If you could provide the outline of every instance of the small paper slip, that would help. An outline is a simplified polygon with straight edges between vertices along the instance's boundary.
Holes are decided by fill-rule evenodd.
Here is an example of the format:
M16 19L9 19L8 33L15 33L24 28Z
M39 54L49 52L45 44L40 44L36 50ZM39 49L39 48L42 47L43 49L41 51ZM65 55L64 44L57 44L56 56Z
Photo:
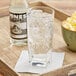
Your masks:
M49 60L51 60L51 63L46 67L41 67L33 66L30 64L29 64L28 60L29 62L28 51L22 51L22 52L18 61L17 62L17 63L15 67L15 71L18 72L22 72L35 73L42 74L52 71L61 67L62 67L64 58L64 53L51 52L52 57L50 58L53 58Z

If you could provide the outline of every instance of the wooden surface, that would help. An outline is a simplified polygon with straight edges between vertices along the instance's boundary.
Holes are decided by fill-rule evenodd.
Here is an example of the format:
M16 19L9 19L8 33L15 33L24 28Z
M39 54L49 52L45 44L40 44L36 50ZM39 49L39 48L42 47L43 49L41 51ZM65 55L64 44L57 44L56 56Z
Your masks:
M50 5L51 5L61 10L62 10L70 15L75 11L76 11L76 0L67 0L69 1L63 0L26 0L31 3L32 2L42 1L46 3L50 3ZM4 16L9 14L9 10L8 12L9 8L8 10L9 6L10 0L0 0L0 9L1 13L0 11L0 17ZM67 4L67 2L68 2L68 3Z
M23 50L27 49L27 46L19 47L15 46L11 46L10 43L9 39L10 41L9 29L10 25L9 24L9 17L7 16L5 17L0 18L0 58L1 58L9 65L13 68L14 68L17 61L22 51ZM63 66L76 62L76 53L74 53L68 50L64 41L62 37L61 30L61 21L60 21L56 19L55 18L54 30L53 45L53 47L54 51L61 52L65 52L65 57ZM19 74L22 76L38 76L35 74L21 73ZM64 19L66 18L64 17L63 17ZM52 76L54 76L53 74Z
M63 67L53 71L47 73L40 76L68 76L68 73L70 76L76 76L76 63L72 63L72 64L67 65ZM71 70L72 72L70 73ZM70 74L69 73L70 73Z
M18 75L14 70L13 72L13 68L12 70L8 65L7 66L3 60L0 60L0 76L18 76Z

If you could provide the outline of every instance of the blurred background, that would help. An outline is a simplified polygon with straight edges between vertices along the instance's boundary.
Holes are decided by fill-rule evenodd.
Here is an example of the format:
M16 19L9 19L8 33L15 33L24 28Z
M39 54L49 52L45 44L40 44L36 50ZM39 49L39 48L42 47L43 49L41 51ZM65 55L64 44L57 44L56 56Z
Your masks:
M50 3L50 5L63 11L69 14L73 13L76 9L76 0L26 0L29 2L42 1L47 2L45 3ZM11 0L0 0L0 16L3 16L8 14L8 9L10 1Z

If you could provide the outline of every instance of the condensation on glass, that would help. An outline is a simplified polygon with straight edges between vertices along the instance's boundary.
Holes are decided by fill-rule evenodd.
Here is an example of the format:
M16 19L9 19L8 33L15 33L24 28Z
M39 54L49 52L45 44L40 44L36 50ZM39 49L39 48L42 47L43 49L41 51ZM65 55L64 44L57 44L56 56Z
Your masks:
M31 8L30 8L28 12L27 21L28 28L27 26L28 30L28 41L29 55L29 62L34 66L39 66L43 67L47 66L47 65L50 61L51 54L50 56L49 51L51 50L52 46L52 41L53 33L53 29L54 15L54 10L51 8L43 6L36 6Z

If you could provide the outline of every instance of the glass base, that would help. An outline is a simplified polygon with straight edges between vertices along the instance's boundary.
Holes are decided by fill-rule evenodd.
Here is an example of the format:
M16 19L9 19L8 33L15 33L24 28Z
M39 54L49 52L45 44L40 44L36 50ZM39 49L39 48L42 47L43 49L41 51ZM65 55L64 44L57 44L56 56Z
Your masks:
M32 57L30 62L32 65L33 66L43 67L47 67L47 66L50 62L50 56L45 54L34 54L36 55L32 55L34 56Z

